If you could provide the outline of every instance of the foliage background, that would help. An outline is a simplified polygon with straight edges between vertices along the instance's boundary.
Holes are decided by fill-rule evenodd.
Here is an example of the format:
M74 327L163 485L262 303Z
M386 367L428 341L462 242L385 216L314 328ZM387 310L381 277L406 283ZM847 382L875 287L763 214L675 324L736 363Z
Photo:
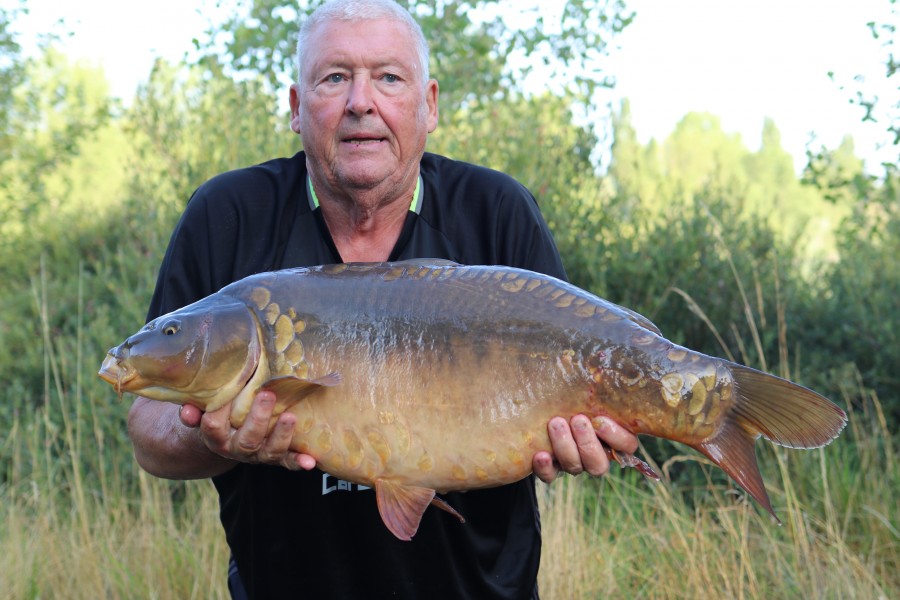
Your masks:
M587 67L634 17L622 0L569 0L558 33L550 34L538 19L531 28L512 29L492 13L492 0L426 0L405 2L418 16L433 46L432 72L441 82L441 126L429 141L429 150L508 172L527 185L538 197L574 283L647 315L675 342L787 376L825 393L880 427L881 438L858 432L838 442L856 449L874 444L877 460L885 461L900 415L900 183L896 163L876 175L865 172L849 138L837 148L810 149L808 166L797 175L771 121L764 123L762 148L751 152L711 114L687 114L667 139L640 144L626 102L617 108L610 132L593 131L578 117L595 109L595 90L609 83L606 74ZM210 32L192 63L157 63L128 107L111 98L102 71L67 59L49 38L36 58L23 58L10 25L23 8L0 9L0 355L0 420L12 425L8 436L0 436L0 496L8 507L40 507L35 490L66 505L118 493L128 514L140 498L162 494L159 506L177 516L197 491L178 483L150 484L133 463L124 426L127 409L94 375L106 350L142 323L167 239L192 190L216 173L299 151L299 141L289 130L282 82L290 77L295 19L319 3L258 0ZM522 56L550 65L563 82L539 95L527 95L516 85L523 77ZM722 484L718 475L672 466L673 493L684 497L688 515L705 501L692 495L700 476ZM900 508L895 493L878 512L886 526L887 560L896 566ZM873 24L873 32L886 39L886 71L895 81L894 24ZM56 508L65 527L94 527L83 512ZM842 451L848 488L861 454ZM598 166L595 152L605 139L612 139L611 163ZM877 590L897 586L896 570L875 576ZM900 107L879 107L891 132L895 132ZM648 452L662 462L673 451L670 445L650 444ZM13 539L17 520L5 520L0 538ZM896 484L896 465L877 463ZM845 526L859 518L848 500ZM858 101L869 109L878 103L861 92Z

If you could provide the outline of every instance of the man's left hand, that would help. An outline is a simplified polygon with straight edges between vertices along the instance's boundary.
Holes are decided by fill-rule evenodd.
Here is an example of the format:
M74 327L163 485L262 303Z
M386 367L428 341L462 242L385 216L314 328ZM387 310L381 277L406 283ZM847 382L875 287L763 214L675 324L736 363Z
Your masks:
M632 454L638 449L637 437L612 420L604 417L596 419L594 425L588 417L582 414L574 416L568 423L563 417L554 417L548 424L548 432L552 447L552 452L537 452L533 459L533 469L538 478L547 483L552 482L561 471L575 475L585 472L598 476L606 474L610 466L604 444L616 451Z

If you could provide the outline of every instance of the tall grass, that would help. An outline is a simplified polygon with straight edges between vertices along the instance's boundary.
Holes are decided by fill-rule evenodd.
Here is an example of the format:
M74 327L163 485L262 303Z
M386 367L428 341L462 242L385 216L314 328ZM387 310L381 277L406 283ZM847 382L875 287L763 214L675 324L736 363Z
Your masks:
M78 334L72 357L66 345L53 337L44 269L39 284L34 285L34 303L38 313L45 360L44 397L32 403L36 410L16 412L0 449L0 503L3 513L0 523L0 598L201 598L226 597L222 590L228 554L218 526L216 496L209 482L178 483L159 480L145 474L132 463L121 459L130 449L109 436L108 411L99 409L110 404L111 393L94 397L82 377L95 378L96 357L84 360L80 300ZM124 426L125 404L116 410Z
M817 451L793 451L760 443L760 463L781 527L704 458L674 445L666 445L659 484L647 482L631 469L600 480L565 478L551 485L538 484L545 544L540 575L541 596L547 599L614 597L690 598L900 598L900 469L892 435L877 396L863 387L859 375L850 370L840 399L850 414L850 427L834 444ZM97 392L84 381L93 375L99 359L82 355L80 334L74 352L62 352L51 331L45 283L35 287L34 301L40 312L46 371L44 397L33 410L15 413L0 446L0 598L21 599L46 598L227 598L225 569L228 555L217 516L216 494L208 482L171 483L147 476L126 458L130 448L107 434L111 393ZM783 345L786 336L783 322L767 325L753 321L753 327L775 327ZM761 336L754 333L741 358L748 358ZM751 298L745 295L748 319L753 317ZM124 428L125 404L116 409ZM779 368L787 368L787 353L780 355Z
M633 474L615 475L598 482L567 478L548 486L539 485L545 546L540 576L541 594L547 598L647 597L652 598L900 598L900 532L898 528L900 475L890 433L878 414L878 398L867 394L867 400L851 418L851 431L828 448L811 451L789 451L767 448L759 454L767 486L782 525L717 475L701 456L675 458L698 462L690 468L705 470L709 484L691 489L678 488L662 468L663 480L658 483L645 482Z

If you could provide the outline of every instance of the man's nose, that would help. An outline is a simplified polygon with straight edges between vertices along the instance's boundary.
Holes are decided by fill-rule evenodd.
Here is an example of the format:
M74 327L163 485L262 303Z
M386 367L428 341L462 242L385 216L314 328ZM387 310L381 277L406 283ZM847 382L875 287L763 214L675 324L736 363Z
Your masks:
M347 102L347 111L355 115L360 116L371 113L374 109L372 82L370 78L357 76L352 78L349 95Z

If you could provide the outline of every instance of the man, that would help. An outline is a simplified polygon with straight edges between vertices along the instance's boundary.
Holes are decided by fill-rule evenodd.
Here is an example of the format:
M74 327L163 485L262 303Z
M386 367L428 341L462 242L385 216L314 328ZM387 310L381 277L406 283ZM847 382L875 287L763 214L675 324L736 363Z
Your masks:
M170 241L149 312L150 319L194 301L241 277L265 270L339 262L442 258L470 264L506 264L564 277L561 261L531 193L506 175L425 153L426 136L438 126L438 83L428 77L428 49L421 31L409 14L392 1L335 0L318 9L303 26L298 41L298 80L290 89L291 127L301 136L305 152L213 178L196 191ZM268 428L274 397L268 391L257 395L246 423L238 430L229 425L229 406L208 414L138 397L128 418L138 464L154 475L171 478L212 478L220 496L221 516L235 564L229 582L236 597L245 588L250 597L371 598L536 598L536 577L540 554L540 529L533 479L487 490L448 494L446 500L468 520L464 525L442 511L429 509L413 542L396 541L380 521L372 493L315 469L315 459L287 449L296 418L287 412ZM532 461L536 475L549 483L559 472L605 474L609 464L597 435L613 448L632 453L637 439L611 421L596 435L587 417L577 416L570 423L557 417L548 424L554 454L538 453Z

